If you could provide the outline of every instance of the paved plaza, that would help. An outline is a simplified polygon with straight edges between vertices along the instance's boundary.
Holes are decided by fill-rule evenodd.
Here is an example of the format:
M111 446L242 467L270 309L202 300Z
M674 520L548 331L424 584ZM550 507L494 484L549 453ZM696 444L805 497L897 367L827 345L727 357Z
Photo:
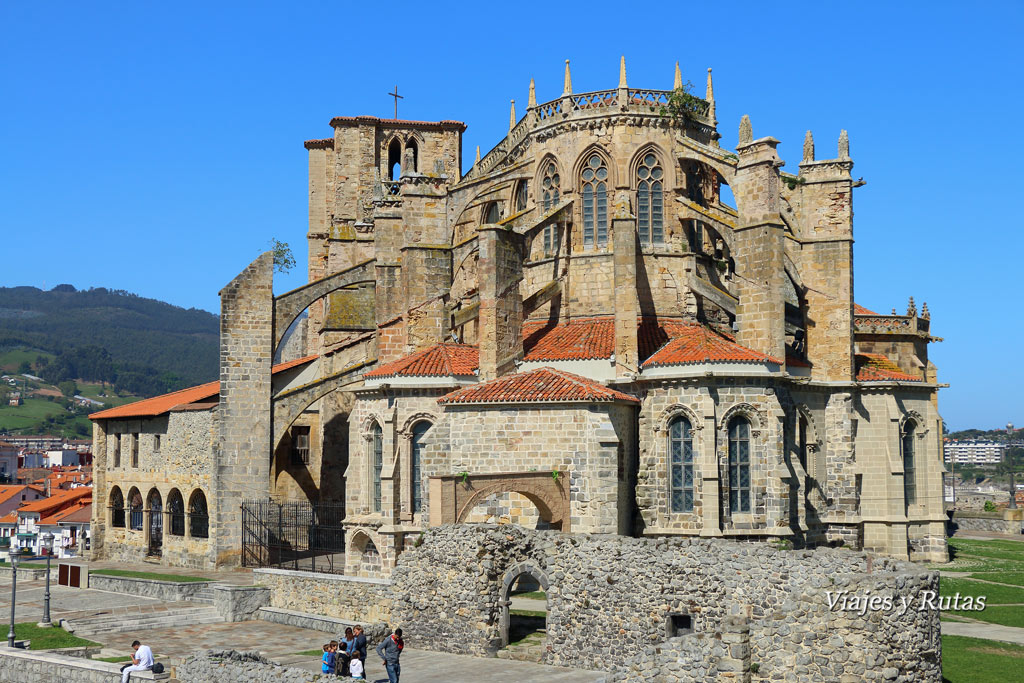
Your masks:
M261 621L240 623L186 624L174 627L100 634L87 636L103 645L102 656L126 655L133 640L138 639L152 647L158 658L172 663L197 650L216 649L259 650L262 655L282 664L314 671L319 670L319 657L296 653L317 649L332 638L332 634ZM560 668L524 662L490 658L479 658L414 649L416 633L406 633L408 646L402 656L403 679L425 683L482 680L495 683L528 681L540 683L590 683L601 678L601 673ZM129 613L134 609L154 610L175 605L148 598L88 589L73 589L51 584L51 618L55 621L118 613ZM35 622L41 620L43 609L44 581L18 581L17 589L16 622ZM0 579L0 615L9 616L11 582L8 576ZM378 657L372 653L368 659L368 681L387 681Z

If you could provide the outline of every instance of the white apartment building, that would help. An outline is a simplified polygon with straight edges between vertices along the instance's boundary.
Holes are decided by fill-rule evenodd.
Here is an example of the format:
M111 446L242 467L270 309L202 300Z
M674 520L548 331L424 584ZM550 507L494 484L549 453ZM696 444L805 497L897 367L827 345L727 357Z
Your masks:
M1006 445L998 442L975 439L954 440L948 439L943 443L945 463L968 465L994 465L1002 461Z

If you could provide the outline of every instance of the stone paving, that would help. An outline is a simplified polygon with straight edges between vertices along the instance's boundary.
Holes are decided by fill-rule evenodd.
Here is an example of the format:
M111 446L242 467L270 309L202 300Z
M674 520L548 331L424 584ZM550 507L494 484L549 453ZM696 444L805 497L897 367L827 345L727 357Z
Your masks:
M265 656L281 663L314 671L319 669L319 657L295 653L317 649L332 638L331 634L260 621L251 622L183 625L178 627L99 634L88 637L104 645L101 657L126 655L134 638L152 646L157 657L170 663L195 650L218 649L258 650ZM589 683L600 678L600 673L553 667L526 662L478 658L412 649L414 634L407 634L410 643L402 657L404 679L426 683L435 683L483 679L491 683L528 681L540 683ZM74 589L51 584L51 618L55 621L62 618L139 610L156 611L172 605L148 598L88 589ZM42 618L44 581L18 581L16 619L20 622L36 622ZM0 583L0 615L8 616L10 603L10 580ZM369 657L369 681L387 681L378 657Z

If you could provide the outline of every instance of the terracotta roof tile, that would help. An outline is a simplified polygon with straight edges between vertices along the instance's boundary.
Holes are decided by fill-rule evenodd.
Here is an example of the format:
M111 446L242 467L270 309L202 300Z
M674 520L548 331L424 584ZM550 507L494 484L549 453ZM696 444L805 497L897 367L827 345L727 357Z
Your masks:
M853 310L855 315L866 315L875 316L879 314L855 303L853 305Z
M574 320L560 325L553 325L547 322L533 322L524 324L524 361L535 361L609 359L615 350L614 317L607 316ZM646 359L671 338L681 334L689 325L681 320L644 318L638 321L638 349L641 359Z
M13 497L20 495L24 492L27 496L29 491L39 493L43 493L39 487L24 485L2 485L0 488L0 503L5 503Z
M479 353L477 347L463 344L443 343L423 349L398 360L383 365L365 374L364 378L373 379L398 376L415 377L440 376L442 377L453 376L460 377L473 376L479 362Z
M766 362L782 365L783 361L742 346L703 325L692 324L686 326L679 335L675 336L642 364L644 368L651 367L713 362L740 362L757 363Z
M219 381L216 381L127 404L88 415L90 420L132 417L152 417L166 413L178 406L204 401L219 395ZM315 360L318 356L313 355L272 366L272 375Z
M857 381L897 381L922 382L921 378L903 372L897 364L883 354L864 353L856 355L857 373L856 377Z
M18 524L17 512L13 511L0 518L0 524Z
M18 513L25 512L37 512L41 515L49 515L78 501L87 498L91 499L93 491L92 487L86 487L85 486L58 492L48 498L27 502L18 509Z
M485 403L581 402L586 403L622 401L632 403L639 403L638 399L583 377L545 366L529 372L509 375L455 391L439 399L438 403L443 405Z

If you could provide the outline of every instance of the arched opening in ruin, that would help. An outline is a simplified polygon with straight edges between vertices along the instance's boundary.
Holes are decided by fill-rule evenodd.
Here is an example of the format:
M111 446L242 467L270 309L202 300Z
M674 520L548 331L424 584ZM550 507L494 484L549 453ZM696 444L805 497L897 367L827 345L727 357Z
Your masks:
M358 530L347 545L346 550L346 574L353 576L368 577L379 577L383 569L383 559L375 543L368 533L362 530Z
M502 648L514 651L513 658L540 661L545 649L547 638L548 595L549 583L547 575L531 563L520 563L512 567L506 572L501 589L501 616L500 631Z
M499 524L514 524L525 528L539 530L560 529L561 522L552 522L550 509L542 503L538 504L533 498L517 491L504 491L489 494L478 501L468 512L462 521L466 523Z

